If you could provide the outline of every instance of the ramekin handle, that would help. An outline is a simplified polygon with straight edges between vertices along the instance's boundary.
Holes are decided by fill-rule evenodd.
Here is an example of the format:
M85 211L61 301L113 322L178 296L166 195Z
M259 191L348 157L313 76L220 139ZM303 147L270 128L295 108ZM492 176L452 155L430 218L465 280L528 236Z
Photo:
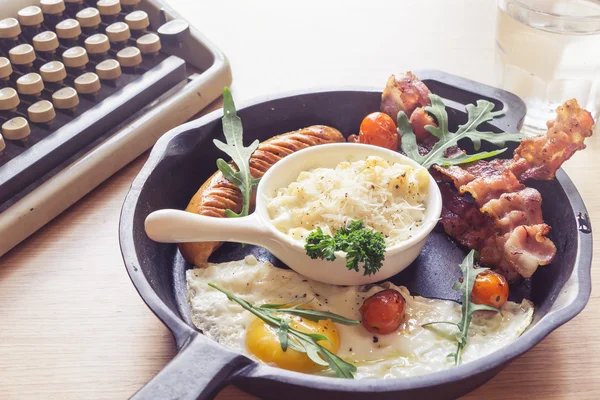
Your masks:
M199 215L175 209L162 209L148 215L145 221L145 229L148 236L155 241L165 243L201 242L219 241L236 242L259 245L264 245L269 239L267 230L256 214L237 218L218 218Z

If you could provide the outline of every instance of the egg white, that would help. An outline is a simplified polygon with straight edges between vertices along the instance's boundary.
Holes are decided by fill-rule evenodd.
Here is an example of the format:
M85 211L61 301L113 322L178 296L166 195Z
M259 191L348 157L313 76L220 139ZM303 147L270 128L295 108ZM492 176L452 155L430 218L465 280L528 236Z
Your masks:
M280 269L267 262L258 262L252 256L244 260L219 264L211 264L207 267L187 271L188 300L191 308L192 321L204 334L232 350L242 353L258 361L245 347L246 328L255 317L228 299L220 292L207 285L211 282L256 305L286 302L298 296L306 295L307 299L314 298L310 305L316 309L330 311L348 318L361 319L359 309L365 299L381 290L391 288L400 291L406 300L405 320L398 330L388 335L373 335L361 325L347 326L336 324L342 341L337 355L357 366L356 379L392 378L419 375L452 367L455 363L447 356L457 350L454 335L456 328L443 324L423 329L422 324L435 321L460 322L461 306L455 302L414 296L404 287L387 282L376 285L346 287L329 285L309 280L291 270ZM502 314L487 312L476 313L470 326L468 343L463 352L463 363L477 359L508 345L519 337L531 322L533 314L533 304L525 299L521 304L507 302L502 308ZM325 371L320 374L332 375L330 371Z

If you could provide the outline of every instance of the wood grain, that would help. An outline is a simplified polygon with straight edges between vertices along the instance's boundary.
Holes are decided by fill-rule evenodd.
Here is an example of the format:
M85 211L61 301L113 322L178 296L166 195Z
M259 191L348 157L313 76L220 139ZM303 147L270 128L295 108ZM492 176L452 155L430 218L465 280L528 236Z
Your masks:
M130 282L120 256L117 231L121 204L130 184L146 159L144 155L121 171L33 236L0 259L0 399L121 399L131 395L163 367L174 355L174 344L169 332L146 307ZM494 22L495 4L494 0L352 1L312 1L295 2L230 0L226 2L192 2L188 0L171 0L172 4L230 57L234 74L233 93L239 103L256 96L301 88L343 85L368 85L382 87L389 73L410 69L437 68L488 83L494 83ZM600 324L600 299L595 291L586 309L576 318L557 330L532 350L514 362L494 379L465 398L470 399L600 399L600 337L596 332ZM600 169L600 138L598 134L588 141L589 148L569 161L566 169L582 194L594 225L600 226L600 191L597 174ZM247 400L253 397L235 388L227 388L218 396L218 400ZM600 260L595 257L592 276L594 286L599 283ZM600 243L597 239L594 250L600 255Z

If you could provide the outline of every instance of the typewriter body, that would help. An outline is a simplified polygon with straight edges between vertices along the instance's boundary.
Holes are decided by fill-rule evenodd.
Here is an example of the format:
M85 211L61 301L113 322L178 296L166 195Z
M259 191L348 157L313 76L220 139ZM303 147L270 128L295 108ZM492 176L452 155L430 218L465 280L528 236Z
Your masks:
M231 83L231 72L226 57L194 28L160 0L0 0L0 219L0 256L55 217L106 179L153 145L163 133L191 118L221 94L222 88Z

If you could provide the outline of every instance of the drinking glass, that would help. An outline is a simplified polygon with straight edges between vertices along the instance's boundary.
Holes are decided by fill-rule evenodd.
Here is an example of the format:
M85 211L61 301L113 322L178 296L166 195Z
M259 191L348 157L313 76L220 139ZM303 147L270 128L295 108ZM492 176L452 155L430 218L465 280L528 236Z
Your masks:
M596 121L600 115L600 0L498 0L498 7L496 31L496 58L498 85L504 89L519 95L526 102L528 110L522 132L535 135L547 132L546 121L555 118L557 107L569 99L576 98L580 105L590 111Z

